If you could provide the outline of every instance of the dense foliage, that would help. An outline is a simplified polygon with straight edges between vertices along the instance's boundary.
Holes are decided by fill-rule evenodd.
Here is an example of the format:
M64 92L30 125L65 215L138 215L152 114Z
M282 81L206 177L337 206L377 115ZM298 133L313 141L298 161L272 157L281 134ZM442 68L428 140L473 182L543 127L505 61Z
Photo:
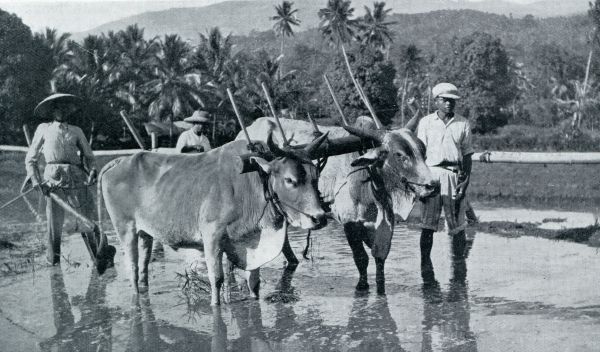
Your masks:
M119 116L119 111L125 111L139 128L147 121L171 122L183 119L199 108L210 111L214 117L213 144L222 144L237 133L234 114L226 92L230 88L247 123L260 116L271 115L261 85L265 84L278 109L292 117L303 118L308 113L325 121L338 121L338 114L323 80L326 72L349 119L368 113L353 84L344 57L346 52L351 69L384 124L401 125L416 112L423 114L432 111L430 89L436 82L446 80L456 84L465 98L458 104L458 111L470 119L483 148L534 148L563 150L593 143L575 143L582 138L596 138L594 133L580 131L597 129L600 122L600 99L597 21L600 5L593 3L589 15L543 19L533 17L517 18L471 11L439 11L422 14L391 14L385 3L375 2L363 17L355 17L351 0L327 0L319 13L299 13L292 2L284 1L273 9L274 30L241 36L228 35L215 28L199 34L196 41L187 41L174 34L147 39L143 29L133 25L120 31L88 36L81 42L70 41L69 35L50 30L32 35L17 17L0 11L0 143L22 143L20 125L35 122L31 117L34 106L43 96L55 91L77 94L85 100L79 124L105 147L134 145ZM565 138L562 144L523 137L537 129L501 128L508 124L518 124L548 129L546 141ZM295 33L294 27L302 18L319 17L321 28Z

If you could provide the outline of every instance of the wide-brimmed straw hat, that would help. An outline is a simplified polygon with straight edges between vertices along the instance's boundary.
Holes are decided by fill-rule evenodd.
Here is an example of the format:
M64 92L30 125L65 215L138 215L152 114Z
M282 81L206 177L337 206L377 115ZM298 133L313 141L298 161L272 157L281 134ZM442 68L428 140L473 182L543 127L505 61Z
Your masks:
M211 122L210 121L208 117L208 112L199 110L196 110L191 116L184 119L185 122L196 124L207 123Z
M438 97L442 97L457 100L461 98L458 94L458 88L454 85L450 83L440 83L438 84L432 88L432 94L434 99Z
M74 95L70 94L60 93L56 93L49 96L44 99L35 107L34 111L34 115L42 117L48 117L50 112L58 106L63 104L70 107L67 112L71 113L77 110L80 102L80 99Z

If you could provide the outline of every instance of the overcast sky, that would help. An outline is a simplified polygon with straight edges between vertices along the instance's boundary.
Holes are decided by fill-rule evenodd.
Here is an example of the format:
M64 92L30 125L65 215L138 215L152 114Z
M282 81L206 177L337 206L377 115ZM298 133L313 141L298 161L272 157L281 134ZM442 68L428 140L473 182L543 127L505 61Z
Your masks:
M112 2L116 1L131 2L139 2L162 1L166 0L31 0L33 1L25 0L0 0L0 4L3 3L27 3L42 2L49 3L56 2L54 3L63 2ZM193 0L198 6L207 5L224 1L225 0ZM511 2L524 4L539 1L537 0L504 0ZM572 3L583 1L585 0L564 0L565 3L574 2ZM495 1L493 0L466 0L469 1ZM251 0L244 0L247 1L253 1Z

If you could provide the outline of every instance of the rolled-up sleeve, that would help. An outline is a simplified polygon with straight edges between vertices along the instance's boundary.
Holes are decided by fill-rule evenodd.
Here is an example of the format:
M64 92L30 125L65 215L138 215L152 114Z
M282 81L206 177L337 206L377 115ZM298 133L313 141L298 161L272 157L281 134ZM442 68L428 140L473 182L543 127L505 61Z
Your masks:
M38 167L38 162L41 149L43 145L44 139L44 132L46 128L45 124L40 124L35 131L33 139L25 158L25 166L28 177L39 183L43 180L38 179L38 174L36 171Z
M79 127L77 130L78 146L85 160L85 165L87 166L88 170L97 169L95 158L92 150L83 132Z
M187 140L185 132L179 136L179 137L176 144L176 151L179 153L181 153L183 148L186 146L187 142L186 140Z
M474 153L474 151L472 143L472 133L470 124L468 123L469 122L465 123L465 129L463 133L463 136L461 146L461 151L463 156L469 155Z
M201 144L203 146L204 150L204 152L210 151L211 150L211 146L209 141L207 137L204 136L204 137Z

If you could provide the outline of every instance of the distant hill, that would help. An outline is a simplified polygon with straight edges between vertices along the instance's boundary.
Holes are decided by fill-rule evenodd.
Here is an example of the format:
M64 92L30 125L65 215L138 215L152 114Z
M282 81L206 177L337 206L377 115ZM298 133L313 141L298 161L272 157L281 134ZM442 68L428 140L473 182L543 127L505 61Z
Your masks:
M135 23L144 28L146 33L149 37L169 33L176 33L187 39L196 41L199 32L204 32L209 28L218 26L226 33L230 32L241 35L246 34L254 30L263 31L271 28L272 22L269 18L274 12L273 7L280 0L262 0L260 1L228 1L203 7L172 8L167 10L147 12L115 21L109 22L85 32L75 33L73 39L80 39L89 34L97 34L111 30L120 30L131 24ZM588 7L587 1L580 0L568 2L559 0L547 0L524 5L503 1L485 1L475 2L460 0L389 0L386 5L396 13L414 14L444 9L469 9L518 17L530 14L537 17L562 16L585 12ZM295 2L302 24L299 30L304 30L318 26L319 20L317 14L318 10L324 6L326 0L304 0ZM372 6L372 0L354 0L353 5L358 16L364 12L363 6Z

